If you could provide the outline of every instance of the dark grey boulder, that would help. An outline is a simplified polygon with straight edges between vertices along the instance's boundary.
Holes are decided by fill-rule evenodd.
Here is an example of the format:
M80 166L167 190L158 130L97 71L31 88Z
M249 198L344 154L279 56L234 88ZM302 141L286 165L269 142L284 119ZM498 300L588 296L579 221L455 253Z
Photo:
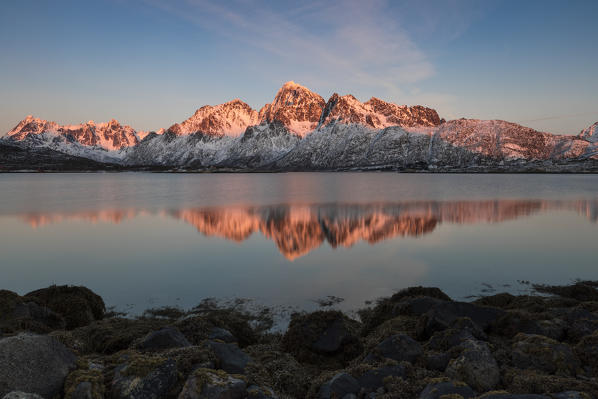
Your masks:
M209 332L207 337L211 340L218 340L222 341L226 343L230 343L237 342L237 340L231 332L223 328L217 327L213 327Z
M589 395L586 394L578 391L564 391L566 392L554 393L549 394L552 399L588 399Z
M345 327L344 320L338 319L331 323L322 333L315 342L312 343L312 349L316 351L328 353L333 353L339 350L344 341L349 337L350 333Z
M218 371L201 369L195 372L188 377L183 388L177 399L242 399L246 398L246 384L243 380Z
M54 286L49 287L31 292L25 295L24 298L33 300L38 303L42 304L64 317L67 329L72 329L88 325L92 322L103 318L105 313L105 305L102 298L86 287L80 286Z
M361 387L357 379L346 373L339 373L330 380L321 386L317 397L321 399L342 398L346 395L358 393Z
M369 362L369 363L386 358L398 361L407 361L413 363L423 354L423 347L416 341L407 335L401 334L397 334L386 339L376 346L366 357L363 362Z
M496 387L500 381L500 369L486 342L473 340L468 340L461 344L463 349L459 356L451 361L446 369L446 375L452 379L463 381L473 388L479 391L487 391Z
M148 350L158 350L191 346L191 344L183 334L178 329L171 327L167 327L150 333L145 336L138 346L139 349Z
M548 396L537 394L520 394L500 393L491 393L483 396L484 399L550 399L550 397Z
M169 359L163 362L155 364L149 371L143 370L141 376L136 369L136 365L135 360L122 364L115 369L112 385L112 398L117 399L158 399L166 396L169 391L173 388L177 381L177 372L176 361Z
M95 399L93 393L93 386L91 382L87 381L84 381L77 384L70 396L70 399Z
M430 310L430 309L439 304L446 301L441 299L425 296L421 297L416 297L404 299L393 307L393 316L403 315L412 316L419 316L424 314Z
M33 393L27 393L19 391L14 391L5 395L2 399L45 399L41 396Z
M501 309L477 305L465 302L442 302L433 306L423 317L422 323L420 327L420 334L424 338L430 337L434 332L443 330L449 328L453 322L461 318L468 318L478 325L482 330L486 330L490 325L506 312Z
M273 390L267 387L258 386L253 384L252 386L248 387L246 391L247 395L247 399L278 399L278 397Z
M252 361L251 357L244 352L234 343L224 343L213 341L208 341L207 345L211 348L215 355L217 360L217 367L231 374L244 374L246 365Z
M568 345L541 335L518 334L514 339L512 350L512 357L513 365L521 369L532 368L543 371L550 374L558 373L564 375L574 376L581 365L580 361L573 351Z
M474 397L475 395L474 391L466 385L452 381L441 382L428 384L420 394L419 399L438 399L446 395L459 395L465 399L469 399Z
M339 311L319 311L308 314L299 314L293 315L289 326L282 340L282 346L285 351L294 355L298 361L312 363L320 363L324 361L334 361L338 363L346 362L355 358L362 352L362 346L359 337L360 323L350 319Z
M424 359L425 359L425 365L427 369L438 371L444 371L448 365L450 360L450 356L448 353L442 352L428 351L430 352L426 352Z
M27 331L37 333L47 333L53 330L65 328L66 324L64 318L60 315L48 308L40 305L11 291L4 290L0 290L0 334L5 333L13 334L18 332Z
M377 389L384 386L384 379L388 377L405 377L406 373L404 367L397 365L395 366L384 366L374 369L369 370L364 373L356 378L361 389L359 390L364 390L367 392Z
M38 394L45 397L53 397L61 394L66 376L75 368L76 356L59 341L52 337L25 333L0 340L0 397L12 391L19 391Z

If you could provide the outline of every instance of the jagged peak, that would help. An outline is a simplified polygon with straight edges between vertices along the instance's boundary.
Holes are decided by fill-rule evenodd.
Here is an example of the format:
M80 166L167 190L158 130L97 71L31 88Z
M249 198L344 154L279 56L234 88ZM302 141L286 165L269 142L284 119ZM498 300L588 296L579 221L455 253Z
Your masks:
M284 83L281 88L300 88L307 89L306 87L299 84L291 80Z
M598 122L596 122L592 125L591 125L585 129L580 132L579 137L585 140L589 141L593 143L598 142Z
M315 92L304 86L294 82L295 81L289 81L284 83L277 93L273 102L273 104L277 102L277 99L281 98L285 94L290 92L301 93L312 95L318 98L321 98L321 96Z

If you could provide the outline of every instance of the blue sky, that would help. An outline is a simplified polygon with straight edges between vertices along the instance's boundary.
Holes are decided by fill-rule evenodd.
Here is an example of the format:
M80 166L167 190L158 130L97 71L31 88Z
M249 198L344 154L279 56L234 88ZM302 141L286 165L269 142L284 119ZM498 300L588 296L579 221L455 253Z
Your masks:
M423 104L434 108L446 119L461 118L504 119L549 132L574 134L598 120L598 0L540 1L489 0L403 1L251 1L149 0L39 1L3 1L0 7L0 133L5 133L28 114L66 124L114 118L137 129L155 130L185 119L203 104L218 104L238 97L257 109L270 101L284 81L293 80L321 94L326 100L333 92L353 94L363 102L373 96L400 104Z

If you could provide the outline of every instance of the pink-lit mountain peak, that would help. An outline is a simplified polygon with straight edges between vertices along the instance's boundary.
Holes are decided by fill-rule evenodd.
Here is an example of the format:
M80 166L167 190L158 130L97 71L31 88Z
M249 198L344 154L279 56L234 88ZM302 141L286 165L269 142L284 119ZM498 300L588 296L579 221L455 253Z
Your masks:
M409 126L437 126L440 122L437 113L432 109L419 106L414 107L400 106L373 98L363 104L352 95L339 96L335 93L327 102L318 94L293 81L288 81L279 89L271 103L265 105L259 112L238 98L219 105L205 105L196 110L191 117L180 123L175 123L166 130L179 136L200 133L215 136L240 136L250 127L264 123L279 122L292 134L303 137L321 126L331 123L355 123L374 128L384 128L392 125ZM122 126L116 119L103 123L89 122L77 125L63 125L33 117L29 115L7 134L14 139L22 140L30 134L51 133L71 137L81 144L91 146L99 146L109 150L113 150L136 145L148 132L137 132L129 126ZM160 129L159 134L165 131Z
M74 125L60 125L53 121L48 121L29 115L6 135L16 140L23 140L30 135L39 135L43 133L47 134L67 136L84 145L101 147L110 150L117 150L121 148L135 145L148 133L144 132L138 132L127 125L121 125L117 120L112 119L108 122L96 123L92 120L85 123Z
M245 131L247 127L255 125L259 123L258 113L247 104L239 99L234 100L221 104L215 106L207 105L200 108L189 118L183 122L172 125L168 130L178 135L185 135L200 132L205 134L218 136L220 135L239 136Z

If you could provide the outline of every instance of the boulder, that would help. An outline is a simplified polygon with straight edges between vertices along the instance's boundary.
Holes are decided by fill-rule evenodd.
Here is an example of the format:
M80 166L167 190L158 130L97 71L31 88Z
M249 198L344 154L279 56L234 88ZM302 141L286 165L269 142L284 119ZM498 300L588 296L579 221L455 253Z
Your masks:
M423 347L416 341L407 335L401 334L394 335L386 339L379 344L365 357L364 362L372 363L372 362L386 358L395 360L399 362L406 361L413 363L423 354Z
M464 341L471 339L486 340L487 338L486 334L482 331L480 327L468 318L459 318L452 322L448 329L436 332L431 336L426 345L427 349L438 351L446 351L454 347L459 345Z
M557 393L552 393L548 395L553 399L591 399L590 395L587 394L582 392L576 391L567 391L563 392Z
M434 399L458 397L465 399L473 398L475 395L474 391L464 383L453 381L443 381L428 384L420 394L419 399Z
M541 335L531 335L521 333L514 337L514 342L512 346L512 361L515 366L519 368L533 368L551 374L557 373L564 375L574 376L581 365L579 360L572 350L568 345Z
M253 386L248 387L246 391L247 395L247 399L278 399L278 397L273 390L267 387L263 387L255 385L251 385Z
M256 343L258 338L256 332L249 323L250 318L247 315L232 309L223 309L213 308L198 314L192 314L177 321L174 326L180 330L193 345L200 345L205 339L221 339L213 335L223 333L215 328L225 330L234 337L234 342L238 342L240 347L244 347ZM221 340L227 342L230 338Z
M425 353L425 367L430 370L440 371L444 371L448 365L448 364L451 359L449 354L444 352L429 351Z
M220 369L232 374L244 374L247 364L252 361L251 357L244 352L234 343L224 343L213 341L208 341L206 344L214 353L217 360L216 366Z
M445 301L451 301L450 297L437 288L433 287L410 287L396 293L391 297L380 300L368 315L364 319L364 335L366 335L382 323L397 316L402 315L418 316L426 312L433 306Z
M25 333L0 340L0 397L12 391L20 391L38 394L45 397L53 397L62 394L64 382L68 374L75 368L76 356L61 343L52 337Z
M474 340L467 340L460 345L463 349L459 356L451 361L446 369L446 375L454 379L463 381L473 388L479 391L487 391L496 387L500 380L500 372L498 364L491 352L486 342Z
M362 350L362 346L358 336L359 328L359 323L348 318L339 311L319 311L305 315L294 315L286 332L283 337L282 344L284 350L293 354L298 360L320 364L322 357L338 358L342 361L348 361L358 356Z
M103 373L103 366L94 364L88 364L86 368L73 371L67 378L64 386L65 392L65 399L100 399L105 397L105 387ZM84 362L78 362L80 366Z
M388 377L406 377L406 370L400 365L387 365L381 367L368 370L356 377L356 379L360 387L360 391L371 392L376 390L379 388L384 386L384 380Z
M214 327L209 330L208 335L208 339L213 340L218 340L222 341L226 343L230 343L237 342L237 340L231 332L223 328L218 327Z
M443 330L449 328L453 322L460 318L469 318L483 330L487 329L491 323L495 321L506 312L504 310L496 308L476 305L471 303L463 302L442 302L433 306L422 318L420 328L420 336L423 338L429 338L434 332Z
M598 332L596 332L591 335L586 336L582 338L574 348L576 353L578 357L582 361L584 365L589 366L591 370L593 376L598 377Z
M488 393L480 396L479 399L550 399L550 397L544 395L536 394L513 394L506 392L498 392L494 393Z
M530 312L515 310L517 311L509 311L491 324L490 329L491 333L509 338L513 337L519 333L543 335L556 340L562 339L565 334L566 324L563 320L552 317L549 319L540 319L535 315L528 313Z
M114 375L112 382L111 396L115 399L156 399L164 397L176 385L178 374L175 360L170 359L166 359L158 357L135 355L125 355L123 360L126 360L115 368Z
M566 338L570 341L577 342L585 336L593 334L596 331L598 331L598 317L595 313L581 307L574 307L572 308L565 308L556 310L555 313L566 321Z
M188 377L182 390L178 396L178 399L242 399L246 397L246 382L239 378L229 375L224 372L220 371L204 369L198 369Z
M5 333L15 333L25 331L37 333L47 333L53 330L65 328L66 324L62 316L48 308L44 307L13 292L5 290L0 290L0 334Z
M146 335L138 345L138 348L144 350L158 350L191 346L191 343L186 338L178 329L171 327L168 327L152 332Z
M361 388L359 382L354 377L347 373L338 373L331 379L320 387L318 394L318 399L323 399L342 398L346 395L351 394L357 394Z
M27 393L19 391L14 391L5 395L2 399L45 399L41 396L33 393Z
M103 318L105 311L105 305L101 297L85 287L79 286L53 286L38 290L26 294L24 298L32 300L41 305L50 309L64 317L67 329L72 329L90 324L92 322Z

